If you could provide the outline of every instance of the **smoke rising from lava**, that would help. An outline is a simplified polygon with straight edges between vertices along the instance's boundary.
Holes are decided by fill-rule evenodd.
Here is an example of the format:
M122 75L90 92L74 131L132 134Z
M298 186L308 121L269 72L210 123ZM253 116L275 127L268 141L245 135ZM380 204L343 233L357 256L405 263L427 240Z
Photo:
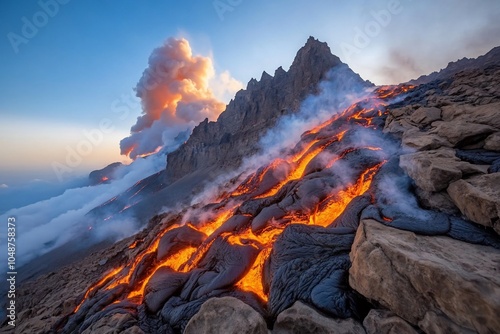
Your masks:
M136 123L131 129L131 135L120 142L121 153L134 159L139 156L153 153L165 145L172 145L175 137L181 132L191 129L206 118L213 121L224 110L225 104L217 99L210 87L211 83L220 94L233 93L241 87L235 79L231 78L227 71L223 72L219 77L215 77L215 71L211 58L193 55L189 42L185 39L169 38L164 45L154 50L150 56L148 65L136 87L136 93L142 102L143 114L139 116Z

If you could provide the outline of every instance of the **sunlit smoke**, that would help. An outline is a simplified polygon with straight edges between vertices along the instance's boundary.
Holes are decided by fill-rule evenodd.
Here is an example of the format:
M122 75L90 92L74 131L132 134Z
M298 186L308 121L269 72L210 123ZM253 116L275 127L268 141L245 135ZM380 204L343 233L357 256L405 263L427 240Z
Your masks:
M121 153L129 156L133 159L156 152L165 145L172 145L179 133L188 130L192 130L197 124L205 119L214 120L225 109L225 104L216 98L210 87L211 82L214 86L219 95L232 94L241 87L237 81L230 76L229 72L223 72L220 76L216 76L211 58L200 56L193 56L189 42L184 39L169 38L164 45L154 50L150 56L148 65L136 87L137 96L141 99L143 112L131 129L131 135L120 142Z

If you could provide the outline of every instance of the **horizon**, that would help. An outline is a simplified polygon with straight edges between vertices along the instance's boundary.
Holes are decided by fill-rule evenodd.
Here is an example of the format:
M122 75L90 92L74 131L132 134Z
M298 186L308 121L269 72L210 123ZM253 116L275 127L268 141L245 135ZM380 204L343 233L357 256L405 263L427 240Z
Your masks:
M109 2L99 4L57 0L41 0L33 3L2 2L0 29L5 37L0 44L1 53L6 55L0 65L3 75L0 82L3 94L0 104L2 156L7 157L0 166L0 197L3 203L15 203L0 210L23 206L59 193L69 188L82 185L89 172L117 161L130 163L132 159L120 154L120 141L129 136L131 128L143 111L134 91L148 65L148 57L170 38L186 38L191 48L193 57L203 57L212 63L212 75L208 84L215 100L227 104L237 91L253 78L259 79L264 71L272 74L280 65L287 71L298 50L310 36L328 44L332 52L364 79L379 85L405 82L444 68L448 63L464 58L476 58L497 46L495 38L500 32L500 24L494 19L500 12L500 4L494 1L484 1L479 5L448 1L433 5L433 13L428 10L430 2L386 1L352 3L340 1L333 5L325 1L318 1L313 5L303 5L296 0L281 6L279 2L239 2L235 6L219 1L196 4L188 3L176 6L169 1L157 2L153 5L121 4L122 11L117 15L115 5ZM74 155L83 142L91 143L87 155ZM70 171L61 178L53 167L66 164ZM178 131L190 129L200 121L196 118ZM116 106L126 108L126 115L114 112ZM33 198L20 200L30 192ZM74 165L67 165L69 155ZM304 20L307 14L315 20ZM304 23L300 27L290 21Z

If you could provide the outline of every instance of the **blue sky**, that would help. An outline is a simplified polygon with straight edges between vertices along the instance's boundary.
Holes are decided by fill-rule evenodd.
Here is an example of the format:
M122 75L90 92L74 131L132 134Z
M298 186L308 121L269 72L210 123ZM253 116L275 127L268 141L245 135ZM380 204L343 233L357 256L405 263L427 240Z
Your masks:
M264 0L110 1L66 0L58 6L58 12L41 25L36 35L19 45L17 53L9 38L9 32L21 36L25 18L31 22L43 19L41 3L52 3L57 0L25 1L0 1L0 157L0 191L31 182L58 182L50 162L65 160L67 146L74 147L84 138L82 132L98 128L103 118L112 120L113 128L82 162L75 168L75 175L83 175L114 161L127 160L119 155L119 140L125 137L141 112L141 107L135 103L127 117L119 118L111 112L112 104L124 96L129 97L147 65L149 54L169 37L185 37L190 43L194 54L212 57L217 73L228 71L236 79L245 84L252 77L259 78L263 70L273 73L278 66L289 67L296 52L311 35L329 44L333 52L365 78L379 84L401 82L444 67L448 62L464 57L475 57L488 51L497 44L500 33L500 2L496 0L472 1L427 1L395 0L399 10L377 22L376 16L396 5L390 1ZM375 28L355 54L346 53L346 45L355 46L360 31L365 34Z

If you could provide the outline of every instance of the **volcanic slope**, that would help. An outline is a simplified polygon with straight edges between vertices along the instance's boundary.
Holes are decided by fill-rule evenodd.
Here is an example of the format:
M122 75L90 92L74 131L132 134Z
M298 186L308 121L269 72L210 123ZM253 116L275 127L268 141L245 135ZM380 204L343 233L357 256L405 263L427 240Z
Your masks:
M462 73L446 80L417 87L405 85L367 89L359 85L342 103L325 88L303 104L301 108L326 109L330 114L322 123L306 118L289 128L281 123L294 145L279 146L276 156L255 152L252 159L244 160L237 172L200 195L192 205L156 216L143 232L64 270L25 284L20 293L19 301L25 311L20 321L23 330L43 332L105 332L111 330L128 333L157 332L207 332L210 326L232 319L225 329L231 332L267 332L266 326L254 328L238 314L250 314L256 325L265 324L277 333L291 331L307 333L322 327L326 334L342 327L345 332L388 332L393 328L402 328L408 332L461 331L495 332L499 283L494 264L499 264L500 239L493 229L499 218L482 202L498 203L498 197L485 179L496 178L495 139L499 132L497 113L499 69L492 66L472 73ZM455 280L457 302L449 304L432 280L428 282L418 272ZM444 149L436 155L426 146L407 151L409 138L419 138L423 134L436 140L435 149ZM464 203L454 196L459 181L468 183L475 201ZM467 118L475 131L452 132L447 122L466 122ZM485 81L490 83L473 95L456 87ZM457 251L463 248L468 255L453 257L438 245L444 244ZM291 131L298 123L309 129L295 137ZM474 202L486 210L483 215L474 215ZM476 266L476 277L466 270L448 270ZM374 289L369 288L379 282L392 282ZM439 184L438 189L426 188L428 183ZM437 204L444 197L449 208ZM417 154L427 153L427 162ZM223 304L213 300L225 296ZM490 226L483 216L490 214ZM233 305L229 313L223 305ZM423 261L413 254L423 255Z

